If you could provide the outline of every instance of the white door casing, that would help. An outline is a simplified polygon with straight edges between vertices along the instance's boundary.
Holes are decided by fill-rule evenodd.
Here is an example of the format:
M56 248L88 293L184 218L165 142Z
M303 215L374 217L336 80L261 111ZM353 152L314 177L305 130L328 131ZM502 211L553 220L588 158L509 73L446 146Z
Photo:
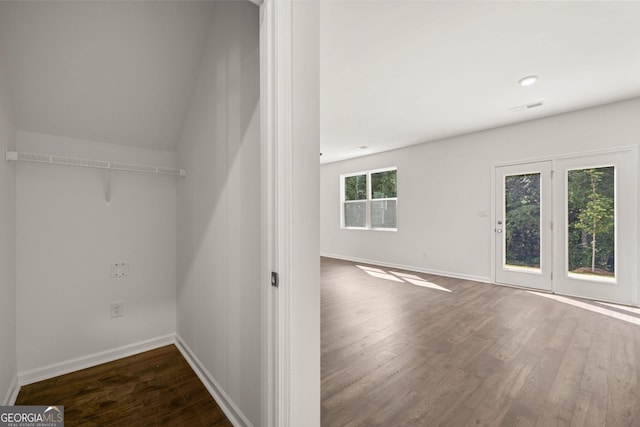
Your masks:
M262 235L263 269L262 316L263 320L262 357L262 425L267 427L320 426L320 378L319 199L319 8L318 2L296 2L292 0L266 0L260 4L261 119L262 145L261 158L263 231ZM271 271L279 274L279 287L271 286Z

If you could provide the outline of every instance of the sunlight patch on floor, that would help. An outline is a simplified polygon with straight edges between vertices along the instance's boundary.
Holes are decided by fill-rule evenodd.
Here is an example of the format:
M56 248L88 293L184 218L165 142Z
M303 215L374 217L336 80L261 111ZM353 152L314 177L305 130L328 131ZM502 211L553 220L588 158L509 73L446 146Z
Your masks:
M638 325L640 325L640 318L629 315L605 308L599 305L595 305L565 297L553 294L542 293L533 291L526 291L535 295L551 299L580 308L597 313L621 320ZM629 311L630 312L635 312L635 309L629 307L610 304L605 304L613 307ZM605 303L597 303L601 305Z
M371 276L379 278L402 283L404 281L403 280L387 273L380 273L376 272L366 271Z
M379 278L387 280L399 282L403 282L404 281L388 273L381 269L372 267L366 266L357 265L357 267L364 271L366 273L373 277Z
M401 272L391 271L386 271L379 268L359 265L355 265L360 269L371 276L374 277L401 283L407 283L413 285L432 289L451 293L452 291L441 286L426 280L416 275Z
M416 275L406 273L391 271L389 272L401 278L405 281L411 284L418 286L425 287L433 289L448 292L452 291L441 286L431 282L427 281L420 277Z

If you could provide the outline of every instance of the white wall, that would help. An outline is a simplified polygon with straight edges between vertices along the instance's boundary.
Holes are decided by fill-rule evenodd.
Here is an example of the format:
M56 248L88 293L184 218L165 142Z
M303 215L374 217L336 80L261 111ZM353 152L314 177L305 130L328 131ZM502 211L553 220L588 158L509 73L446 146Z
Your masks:
M491 214L491 187L492 165L500 163L639 144L640 140L640 98L631 100L419 145L357 159L323 165L321 169L321 250L324 254L408 267L414 269L489 281L491 274L491 239L493 235L490 216L480 216L481 210ZM339 174L379 168L388 166L398 166L398 232L347 230L340 229L340 209Z
M216 2L211 29L178 151L178 163L188 170L188 176L178 184L178 233L177 332L180 338L196 357L211 380L239 411L242 422L260 426L261 356L261 267L260 142L259 112L259 8L248 2Z
M16 221L15 198L15 163L6 163L3 158L0 162L0 404L5 404L17 372L16 361L16 264L16 238L15 229ZM15 130L7 85L3 71L2 64L0 64L0 155L4 155L5 149L15 149Z
M112 171L110 207L105 204L105 172L100 170L19 162L17 166L17 299L18 369L21 374L54 364L175 333L176 188L177 177ZM26 132L17 132L17 146L20 151L49 153L78 157L175 167L175 153L133 148ZM131 265L129 277L114 279L110 277L110 263L125 261ZM124 317L110 318L111 301L124 301Z

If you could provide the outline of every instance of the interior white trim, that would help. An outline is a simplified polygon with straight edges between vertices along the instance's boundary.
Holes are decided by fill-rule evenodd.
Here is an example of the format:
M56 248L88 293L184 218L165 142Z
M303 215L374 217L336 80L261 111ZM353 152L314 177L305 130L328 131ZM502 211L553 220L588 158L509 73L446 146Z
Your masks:
M20 388L18 381L18 376L15 374L10 385L4 398L0 404L3 406L9 406L14 405L18 395Z
M632 298L635 303L637 307L640 307L640 281L637 279L640 278L640 263L638 263L635 274L636 274L637 285L633 291ZM636 172L639 177L640 175L640 149L637 148L640 146L636 146L635 155L635 163L638 169ZM640 222L637 227L636 234L636 253L640 255ZM636 193L636 209L640 209L640 206L637 205L640 204L640 182L638 182Z
M291 229L293 184L292 143L293 122L292 99L292 75L293 71L292 44L293 7L291 0L265 0L261 6L261 93L263 166L266 170L263 176L267 180L263 183L266 194L263 203L263 212L267 210L267 230L263 238L263 250L270 252L264 256L263 261L267 266L266 275L275 270L279 275L280 287L274 288L267 285L268 291L262 292L266 338L263 338L263 366L267 368L262 378L265 382L263 389L262 415L264 427L289 427L291 422L291 359L292 355L291 330L291 308L292 292L290 284L293 270L291 249L292 245Z
M484 283L493 283L493 281L488 277L469 275L445 271L424 268L380 261L332 254L325 253L321 253L321 256L324 257L348 261L369 264L385 267L417 272L452 278L468 280Z
M275 128L276 124L274 119L275 101L274 64L274 27L273 6L262 3L260 9L260 108L261 130L261 238L262 285L261 294L262 323L261 346L261 424L266 427L275 427L277 394L275 376L276 350L275 309L276 290L270 286L271 271L275 271L275 177Z
M274 237L274 216L273 151L273 93L274 85L270 82L273 78L271 70L273 61L273 35L271 29L273 18L273 7L267 7L263 2L260 8L260 101L261 136L261 228L262 273L266 281L274 267L273 253ZM267 284L263 283L261 295L262 321L261 346L261 422L265 427L274 425L276 394L274 378L275 371L274 322L274 292Z
M510 161L494 163L492 166L492 171L497 167L541 162L587 157L589 157L601 154L608 154L624 152L635 152L639 146L631 145L629 146L625 146L592 150L562 154L561 155L545 156L533 158L529 158L524 160Z
M254 427L251 423L210 373L182 339L179 335L175 334L175 345L182 354L203 384L232 424L237 427Z
M171 344L175 343L175 333L166 335L108 350L103 351L57 363L42 367L18 373L18 384L22 386L91 367L123 358Z

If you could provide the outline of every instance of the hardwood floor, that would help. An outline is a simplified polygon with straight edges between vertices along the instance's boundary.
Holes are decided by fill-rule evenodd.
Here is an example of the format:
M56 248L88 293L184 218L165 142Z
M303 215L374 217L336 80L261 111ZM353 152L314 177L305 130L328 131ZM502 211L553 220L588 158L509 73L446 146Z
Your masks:
M322 265L322 426L509 426L640 426L640 326L522 290L323 258ZM636 312L617 309L631 320L640 318ZM602 309L605 305L582 300L574 300Z
M102 426L187 426L192 427L203 426L228 427L232 425L218 406L176 347L172 345L22 387L15 405L64 405L65 426Z

